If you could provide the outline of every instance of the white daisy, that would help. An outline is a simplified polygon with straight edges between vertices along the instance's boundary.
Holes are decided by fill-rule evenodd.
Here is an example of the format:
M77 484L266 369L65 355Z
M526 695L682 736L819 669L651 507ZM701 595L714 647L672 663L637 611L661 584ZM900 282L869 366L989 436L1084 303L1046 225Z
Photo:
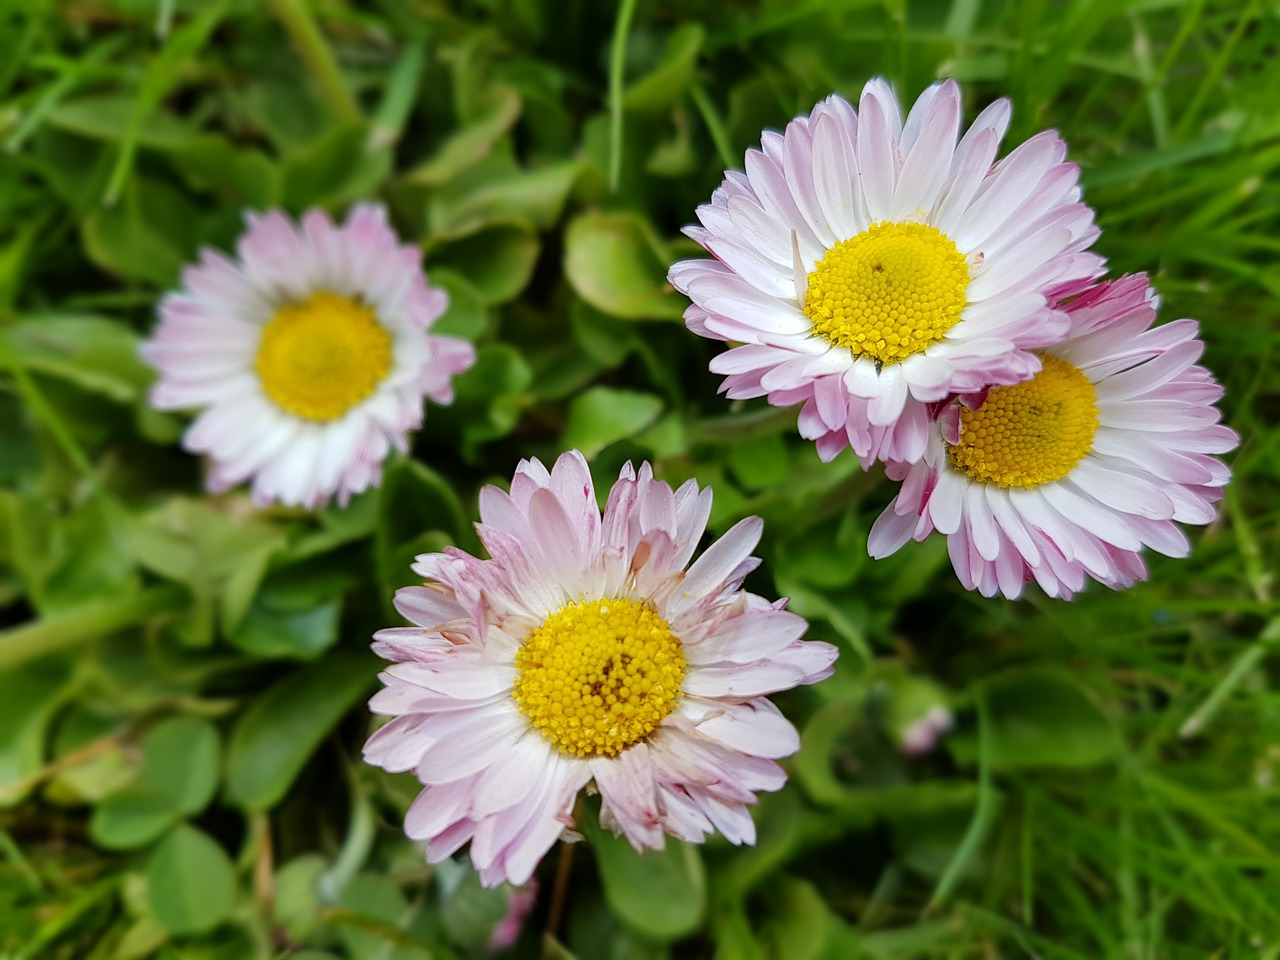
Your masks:
M947 536L952 563L965 588L1015 598L1032 579L1051 596L1070 598L1089 576L1112 588L1124 588L1147 575L1140 552L1144 546L1177 558L1189 552L1188 540L1174 523L1209 524L1231 471L1213 456L1235 448L1239 436L1220 422L1215 404L1223 392L1208 371L1195 363L1203 351L1196 322L1184 319L1152 328L1157 304L1143 274L1097 285L1062 306L1071 323L1066 341L1042 351L1043 370L1030 381L991 389L984 398L948 403L934 428L923 460L914 464L888 464L885 471L903 487L870 531L869 550L876 558L891 554L910 539L922 540L935 530Z
M563 831L573 826L577 793L593 780L602 800L602 822L640 849L662 847L665 833L696 843L716 829L734 844L755 841L749 809L757 792L778 790L786 778L776 761L799 747L796 730L765 696L829 676L836 651L828 644L799 640L808 624L782 606L739 589L743 578L759 564L749 555L762 534L760 518L745 518L691 563L709 515L712 493L690 481L675 491L653 478L648 464L624 467L601 516L586 460L575 450L561 456L549 473L537 460L521 462L508 493L491 486L481 491L479 533L493 559L480 560L456 549L420 556L414 570L430 582L397 591L396 608L417 626L382 630L373 649L395 663L381 676L387 687L371 701L371 710L394 717L368 740L365 759L390 771L413 770L425 788L405 816L408 836L428 841L427 860L438 863L470 840L470 855L485 884L523 883Z
M865 86L858 109L834 94L788 125L784 133L764 132L761 150L747 152L744 173L730 171L709 202L696 210L702 225L685 231L716 258L683 261L670 268L669 281L694 302L684 315L689 329L702 336L742 344L712 359L711 371L727 375L721 390L732 399L765 396L776 407L802 403L798 427L827 461L849 445L865 466L879 458L912 462L923 455L928 435L928 402L1025 379L1040 369L1032 350L1060 341L1066 321L1051 305L1062 291L1102 273L1103 260L1086 251L1098 234L1091 209L1082 203L1076 165L1064 162L1066 146L1053 131L1038 134L992 166L1011 113L1007 100L990 105L957 143L962 113L960 87L952 80L927 88L902 123L896 98L882 79Z
M407 449L406 432L422 424L424 396L440 404L452 401L452 377L474 363L474 348L465 341L426 333L448 304L446 293L424 282L419 248L399 243L381 206L359 205L342 226L335 226L323 211L311 210L298 225L280 211L247 215L248 228L238 244L236 261L208 248L183 274L183 288L161 301L159 325L140 353L161 374L149 397L158 409L205 408L184 436L186 449L212 457L208 488L217 493L252 478L254 501L319 507L336 494L341 502L379 482L382 462L392 447Z

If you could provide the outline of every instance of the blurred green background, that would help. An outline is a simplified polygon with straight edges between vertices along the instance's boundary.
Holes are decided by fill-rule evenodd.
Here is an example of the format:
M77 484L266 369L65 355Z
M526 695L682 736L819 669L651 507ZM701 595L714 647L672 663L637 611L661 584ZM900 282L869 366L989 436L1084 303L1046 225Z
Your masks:
M625 460L648 459L672 483L694 476L715 488L714 532L753 512L767 521L755 592L784 596L843 652L834 679L777 699L805 734L785 792L762 798L755 849L715 841L640 859L606 836L548 858L514 956L589 960L901 958L1280 958L1280 609L1276 601L1280 294L1280 4L1258 0L630 1L3 0L0 4L0 837L0 958L427 960L484 956L513 892L481 890L466 861L430 869L399 827L416 782L362 766L378 660L367 650L372 630L401 622L389 605L413 555L454 543L472 551L477 488L509 478L519 458L581 447L605 490ZM1076 602L985 600L958 587L940 539L874 563L865 556L867 529L894 491L846 454L825 466L795 433L795 411L721 400L706 363L720 348L683 330L683 300L664 283L668 263L701 252L677 233L746 149L833 90L851 97L879 73L909 102L938 76L962 80L968 118L999 95L1014 101L1009 147L1048 125L1064 134L1104 231L1097 246L1117 272L1148 270L1164 299L1162 318L1199 317L1228 420L1243 436L1220 522L1196 532L1190 560L1151 559L1151 582L1117 595L1093 585ZM409 456L388 462L384 485L339 511L254 510L244 494L204 496L200 463L177 446L186 419L146 407L150 373L135 356L161 297L201 246L232 247L246 208L344 208L380 198L453 302L437 329L474 340L480 351L451 408L432 407ZM904 730L934 706L951 711L956 728L923 757L902 751Z

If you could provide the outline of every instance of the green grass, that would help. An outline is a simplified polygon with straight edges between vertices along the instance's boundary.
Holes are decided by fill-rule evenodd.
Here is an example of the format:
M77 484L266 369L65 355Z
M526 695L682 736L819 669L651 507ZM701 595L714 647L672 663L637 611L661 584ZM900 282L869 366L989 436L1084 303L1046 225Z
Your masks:
M1277 297L1280 293L1280 15L1262 0L595 2L51 0L0 4L0 677L0 957L45 960L302 957L400 960L480 956L510 891L483 891L461 863L428 868L398 827L416 784L361 765L377 661L366 650L415 554L451 543L474 550L475 492L533 454L550 460L571 441L591 451L598 484L628 459L651 459L662 476L712 484L717 533L750 512L766 518L758 592L790 595L816 637L842 646L836 678L778 699L805 733L786 791L762 799L756 848L716 842L637 860L598 836L563 863L555 852L541 870L539 899L514 955L588 960L1008 958L1162 960L1280 958L1280 600L1280 456ZM995 96L1015 104L1007 147L1050 125L1070 142L1113 272L1148 271L1163 296L1162 318L1198 317L1228 420L1243 436L1219 522L1195 532L1189 560L1151 559L1151 580L1119 595L1093 586L1074 602L985 600L958 587L937 542L874 563L865 556L866 531L892 491L845 456L826 466L794 432L794 413L720 400L705 365L717 348L682 329L683 299L663 287L666 264L698 251L677 232L746 149L833 90L851 96L880 73L908 100L938 76L962 80L968 119ZM422 241L429 273L453 298L441 329L477 342L481 360L373 491L344 511L252 510L244 494L203 495L199 464L177 446L185 418L150 411L137 345L154 323L154 306L202 244L232 247L245 208L342 209L367 197L386 201L402 236ZM904 758L893 738L922 702L948 701L958 726L929 757Z

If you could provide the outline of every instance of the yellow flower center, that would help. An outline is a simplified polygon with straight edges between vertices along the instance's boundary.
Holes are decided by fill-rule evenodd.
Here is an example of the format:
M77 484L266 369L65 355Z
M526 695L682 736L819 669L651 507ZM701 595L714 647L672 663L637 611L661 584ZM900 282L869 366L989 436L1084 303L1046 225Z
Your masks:
M985 403L977 410L961 409L961 440L949 449L950 466L980 483L993 483L1001 487L1031 488L1058 480L1070 472L1089 453L1098 424L1095 387L1076 366L1049 355L1042 357L1043 369L1029 381L990 389Z
M282 410L307 421L324 422L338 419L371 394L388 373L392 363L392 337L379 323L373 310L359 301L328 291L317 291L306 300L282 306L263 329L254 368L267 396Z
M625 599L603 599L565 605L545 620L526 640L515 658L519 674L512 691L517 706L535 727L564 753L582 757L613 756L648 736L676 707L686 668L680 641L671 633L668 623L647 604Z
M855 356L869 356L881 365L895 364L937 342L960 320L970 276L966 260L947 236L933 226L917 223L879 222L863 232L830 248L809 275L803 313L811 319L813 331L833 344L849 348Z

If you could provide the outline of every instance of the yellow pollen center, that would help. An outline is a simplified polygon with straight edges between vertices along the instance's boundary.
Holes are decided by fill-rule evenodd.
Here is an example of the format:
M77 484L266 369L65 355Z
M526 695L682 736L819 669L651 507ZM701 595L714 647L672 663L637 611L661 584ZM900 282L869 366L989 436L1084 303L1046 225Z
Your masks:
M686 668L680 641L671 633L668 623L647 604L625 599L605 599L568 604L556 611L528 636L515 658L519 673L512 692L518 707L536 729L564 753L580 757L613 756L647 737L676 707Z
M279 309L263 329L254 368L265 393L281 409L306 421L324 422L338 419L371 394L391 369L392 359L392 338L369 307L356 300L328 291L318 291L303 301L287 304Z
M1096 393L1091 382L1076 366L1055 357L1044 355L1042 371L1028 381L990 389L984 404L977 410L962 409L960 442L949 448L950 465L979 483L993 483L999 486L1031 488L1060 479L1067 474L1089 453L1098 424Z
M930 225L918 223L878 222L861 233L830 248L809 275L803 313L811 319L813 331L835 345L847 347L856 356L868 356L882 365L897 363L935 343L960 320L970 276L966 260L947 236Z

